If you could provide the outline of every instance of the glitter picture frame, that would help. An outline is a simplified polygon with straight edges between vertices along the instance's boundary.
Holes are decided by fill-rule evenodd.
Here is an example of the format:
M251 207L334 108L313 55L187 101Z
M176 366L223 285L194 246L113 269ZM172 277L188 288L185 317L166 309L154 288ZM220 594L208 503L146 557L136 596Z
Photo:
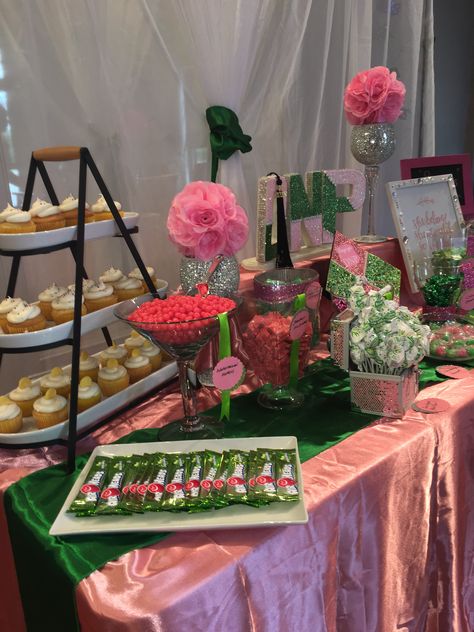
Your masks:
M420 260L427 255L427 244L426 233L431 230L448 229L460 236L465 225L453 176L450 174L390 182L386 184L386 189L394 223L399 241L411 290L414 294L418 292L414 271L415 262Z

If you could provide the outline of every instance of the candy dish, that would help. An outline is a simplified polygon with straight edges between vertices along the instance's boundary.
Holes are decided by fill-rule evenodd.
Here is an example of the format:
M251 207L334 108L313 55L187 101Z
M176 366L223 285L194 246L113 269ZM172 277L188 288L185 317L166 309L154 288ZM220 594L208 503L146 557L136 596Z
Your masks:
M309 520L304 501L303 479L297 445L296 437L285 436L213 440L213 439L119 445L99 446L95 448L83 470L76 481L50 530L50 535L58 536L103 533L148 532L246 528L253 527L268 527L291 524L304 524ZM96 456L123 456L153 452L163 452L168 453L210 450L221 452L225 450L256 450L257 448L274 449L295 449L297 457L296 466L299 485L300 501L285 503L277 502L257 508L237 504L214 511L198 513L180 513L166 512L137 514L130 516L91 516L86 519L80 519L66 512L83 484L88 471Z
M440 320L437 314L425 314L424 321L431 329L429 357L436 360L454 362L465 362L474 361L474 325L465 321L462 317L456 316L451 316L444 320Z

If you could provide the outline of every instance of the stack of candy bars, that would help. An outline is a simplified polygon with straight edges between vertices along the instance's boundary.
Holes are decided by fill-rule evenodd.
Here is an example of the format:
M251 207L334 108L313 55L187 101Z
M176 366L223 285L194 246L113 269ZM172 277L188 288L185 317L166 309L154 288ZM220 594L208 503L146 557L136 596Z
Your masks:
M67 511L78 516L142 513L148 511L175 511L198 512L239 503L257 507L276 501L292 501L299 500L295 450L276 450L258 449L254 451L231 450L220 453L208 450L188 453L160 453L115 457L97 456L93 462L77 496Z

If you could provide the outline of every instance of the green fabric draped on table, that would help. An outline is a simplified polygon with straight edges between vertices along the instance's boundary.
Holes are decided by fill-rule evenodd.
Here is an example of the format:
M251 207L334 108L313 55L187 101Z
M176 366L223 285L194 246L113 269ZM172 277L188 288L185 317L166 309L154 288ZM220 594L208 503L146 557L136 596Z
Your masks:
M70 632L78 628L75 604L75 585L108 562L132 550L158 542L169 534L115 534L57 538L49 536L48 532L78 475L90 455L82 455L77 460L77 466L74 474L66 475L64 465L59 465L40 470L11 485L5 495L5 507L28 631L62 630ZM309 366L306 376L299 381L299 388L305 393L305 405L301 409L283 413L262 409L256 402L257 392L233 399L231 421L226 423L225 437L240 437L290 435L297 437L301 461L306 461L349 436L376 419L373 415L350 412L349 375L333 365L329 358ZM117 443L151 442L157 439L156 429L134 431ZM435 373L433 366L426 364L422 375L422 384L442 380ZM219 416L219 407L215 407L210 413Z

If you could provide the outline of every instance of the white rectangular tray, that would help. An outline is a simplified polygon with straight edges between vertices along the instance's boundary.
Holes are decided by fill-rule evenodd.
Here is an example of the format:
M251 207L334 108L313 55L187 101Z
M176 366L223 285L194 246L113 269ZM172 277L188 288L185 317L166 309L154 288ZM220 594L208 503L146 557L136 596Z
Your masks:
M83 470L75 483L50 530L50 535L59 536L104 533L179 531L265 527L292 524L304 524L309 520L304 501L303 481L296 437L287 436L232 439L162 442L99 446L95 448ZM162 512L150 512L128 516L95 516L80 518L66 512L78 493L94 458L99 455L110 456L118 456L158 452L188 452L208 449L220 452L231 449L254 450L258 448L277 449L295 449L297 456L297 473L300 497L299 501L270 503L270 505L257 508L244 505L234 505L218 510L211 510L197 514Z
M141 398L153 389L175 377L177 370L176 362L168 362L148 376L130 385L125 389L105 399L77 416L77 432L80 433L128 405L135 400ZM33 417L25 417L23 423L23 429L17 433L0 433L0 443L21 447L22 445L39 442L53 441L59 439L67 439L68 433L68 425L67 421L42 429L37 429Z
M77 232L77 226L72 226L52 230L28 233L8 234L0 234L0 250L13 251L34 249L53 246L75 240ZM119 230L115 223L115 220L104 220L85 224L85 240L97 239L109 236L120 234ZM123 218L126 228L130 229L134 228L137 224L139 214L135 212L125 212Z

